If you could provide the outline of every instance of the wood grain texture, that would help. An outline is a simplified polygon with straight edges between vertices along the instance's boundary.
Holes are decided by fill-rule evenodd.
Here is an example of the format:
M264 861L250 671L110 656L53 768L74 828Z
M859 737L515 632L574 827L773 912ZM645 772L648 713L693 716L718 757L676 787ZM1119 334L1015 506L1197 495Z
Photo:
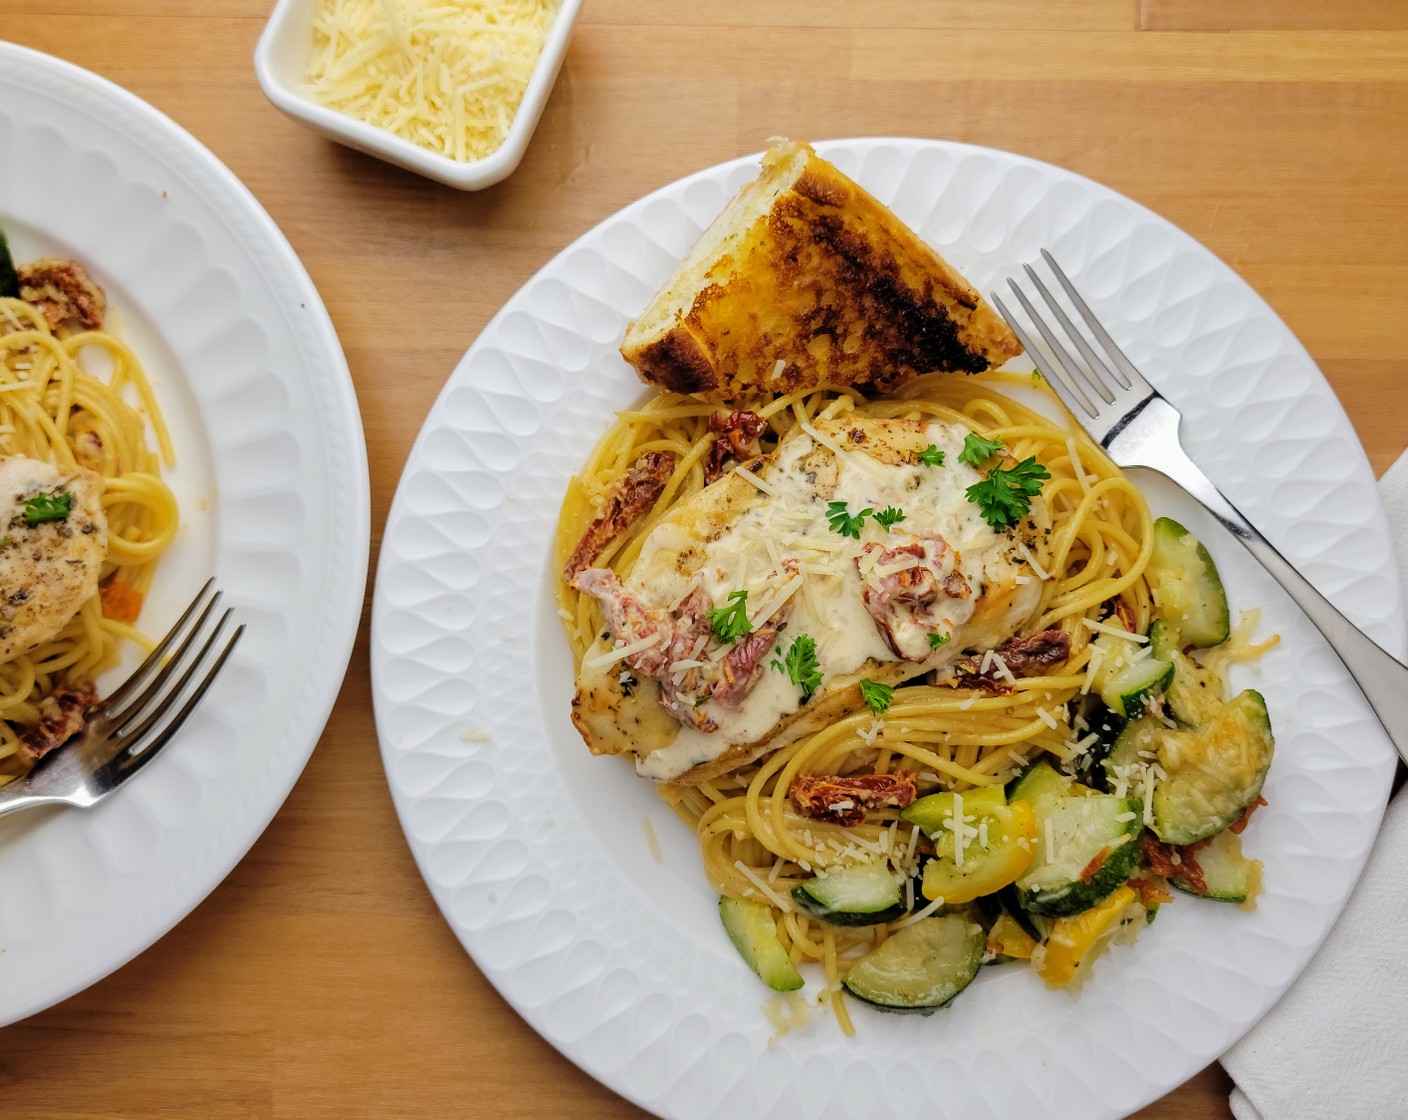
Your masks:
M189 128L240 176L280 224L320 288L344 343L362 405L372 474L373 524L380 532L400 470L425 414L459 356L509 295L569 241L635 197L708 164L758 149L776 132L815 139L868 133L942 137L1015 150L1097 178L1166 216L1224 258L1284 316L1335 385L1377 472L1387 467L1408 439L1408 265L1401 248L1408 240L1408 24L1395 0L1251 0L1233 5L1204 0L772 0L720 0L708 5L590 0L564 70L523 166L503 185L462 195L324 142L278 115L259 94L249 62L271 0L7 0L0 35L61 56L121 83ZM365 617L347 681L313 760L278 817L229 879L159 944L103 983L0 1034L0 1090L7 1118L160 1116L221 1118L544 1117L614 1120L644 1115L560 1058L496 996L441 920L413 865L386 792L373 732ZM1142 1120L1226 1120L1228 1079L1215 1065L1140 1113ZM380 317L388 298L412 308L419 332L410 345L389 345Z

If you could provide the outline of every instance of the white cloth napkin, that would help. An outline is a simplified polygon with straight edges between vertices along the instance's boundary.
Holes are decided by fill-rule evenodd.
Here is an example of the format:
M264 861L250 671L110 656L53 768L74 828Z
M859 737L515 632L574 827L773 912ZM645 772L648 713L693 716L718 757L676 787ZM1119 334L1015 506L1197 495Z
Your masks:
M1408 1060L1404 1059L1408 1028L1408 795L1399 795L1390 805L1365 871L1331 935L1299 979L1260 1022L1222 1060L1235 1084L1229 1102L1237 1120L1316 1120L1408 1116ZM1380 481L1404 585L1408 591L1408 456L1405 452Z

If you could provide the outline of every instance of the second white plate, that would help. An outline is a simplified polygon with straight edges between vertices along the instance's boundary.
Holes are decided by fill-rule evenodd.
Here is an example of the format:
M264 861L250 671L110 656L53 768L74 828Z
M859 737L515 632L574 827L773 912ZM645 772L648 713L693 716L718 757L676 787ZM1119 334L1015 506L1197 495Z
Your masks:
M1277 759L1246 845L1266 866L1266 890L1255 913L1188 900L1169 907L1135 945L1110 951L1078 997L1046 990L1028 969L990 969L950 1008L928 1019L856 1011L858 1037L847 1041L828 1019L769 1044L764 990L725 940L692 835L624 763L590 757L567 719L574 675L552 597L551 540L564 487L617 411L642 397L641 386L615 350L623 330L726 201L757 169L752 158L709 169L658 191L604 222L552 261L505 306L455 370L411 453L386 530L373 611L373 683L383 758L406 835L441 911L482 970L528 1021L563 1053L615 1090L664 1117L889 1117L914 1111L952 1119L1122 1115L1159 1096L1217 1056L1272 1004L1324 938L1364 864L1387 794L1395 754L1337 659L1258 566L1171 486L1150 481L1149 498L1209 541L1237 608L1263 607L1263 629L1284 639L1248 676L1266 695L1278 737ZM1189 452L1332 599L1400 651L1405 633L1385 520L1367 463L1328 385L1293 336L1247 285L1188 236L1130 200L1067 171L997 151L919 140L851 140L818 146L984 289L1050 247L1141 367L1185 413ZM652 859L646 821L660 838L663 859Z
M190 135L140 100L94 75L42 54L0 42L0 218L19 260L53 254L82 261L109 293L111 328L133 347L148 372L171 427L179 465L168 478L182 506L181 532L158 571L139 625L158 636L211 574L248 629L232 661L177 740L126 788L91 811L35 810L0 821L0 1026L46 1007L107 974L167 932L224 877L262 832L303 769L336 699L359 619L369 543L369 488L359 412L342 351L315 288L275 224L232 174Z

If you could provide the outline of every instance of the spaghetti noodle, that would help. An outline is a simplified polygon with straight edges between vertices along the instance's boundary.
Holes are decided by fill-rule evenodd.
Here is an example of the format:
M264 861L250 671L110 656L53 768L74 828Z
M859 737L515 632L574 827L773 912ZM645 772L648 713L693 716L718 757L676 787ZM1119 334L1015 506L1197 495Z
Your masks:
M178 533L179 511L174 495L162 478L162 469L175 464L171 439L153 390L135 355L117 336L102 330L53 329L38 306L19 298L0 299L0 458L23 457L49 463L64 472L86 467L102 478L102 508L108 524L107 552L101 568L100 588L52 638L0 665L0 786L24 774L30 764L21 748L21 734L40 720L44 702L62 685L89 681L117 662L124 642L152 645L134 626L159 558Z
M967 379L941 374L919 378L889 399L871 401L853 393L822 389L785 395L750 406L768 424L761 443L766 452L802 423L849 415L953 422L1000 441L1016 460L1032 456L1051 473L1042 490L1052 520L1039 605L1029 631L1061 630L1069 637L1069 657L1041 675L1016 677L998 694L979 688L912 682L897 689L882 717L862 705L826 727L735 771L692 785L662 785L661 793L699 836L707 876L724 896L765 901L775 909L779 935L793 961L821 963L838 1019L849 1032L850 1022L839 994L844 966L939 906L909 899L909 914L891 923L847 927L817 920L790 903L791 887L822 872L860 862L885 860L904 881L912 884L926 839L893 808L873 809L859 826L847 827L801 814L790 795L798 775L886 774L902 769L917 776L920 794L1001 784L1041 755L1067 761L1080 753L1083 728L1069 726L1068 705L1090 687L1093 624L1115 611L1142 634L1154 611L1143 573L1151 552L1151 514L1141 494L1083 432L1070 433L999 391L1029 381L1025 376L997 373ZM670 509L704 488L713 406L664 393L637 409L622 413L568 488L558 528L557 563L564 563L618 480L645 452L672 452L677 462L651 510L607 546L595 563L628 575L649 532ZM559 582L559 608L578 665L604 625L598 602Z

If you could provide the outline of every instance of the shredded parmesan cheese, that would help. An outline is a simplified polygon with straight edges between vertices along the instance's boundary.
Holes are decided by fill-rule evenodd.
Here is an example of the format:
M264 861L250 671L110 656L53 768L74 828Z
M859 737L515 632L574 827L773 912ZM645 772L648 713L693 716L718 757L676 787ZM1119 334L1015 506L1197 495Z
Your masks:
M644 823L647 845L655 862L663 864L663 854L650 816L644 816Z
M1125 640L1142 644L1149 641L1148 636L1132 633L1122 628L1113 626L1090 619L1082 619L1083 624L1090 630L1108 634Z
M585 660L584 664L593 668L601 668L621 659L654 646L661 640L661 636L658 632L629 644L621 645L606 652Z
M742 466L736 466L733 471L744 478L762 492L773 498L777 498L781 496L778 489L753 472Z
M503 145L559 7L553 0L320 0L313 18L313 48L305 92L315 102L455 161L466 162L483 159Z
M759 876L741 860L736 860L734 866L767 901L784 912L793 910L790 902L784 899L779 895Z

